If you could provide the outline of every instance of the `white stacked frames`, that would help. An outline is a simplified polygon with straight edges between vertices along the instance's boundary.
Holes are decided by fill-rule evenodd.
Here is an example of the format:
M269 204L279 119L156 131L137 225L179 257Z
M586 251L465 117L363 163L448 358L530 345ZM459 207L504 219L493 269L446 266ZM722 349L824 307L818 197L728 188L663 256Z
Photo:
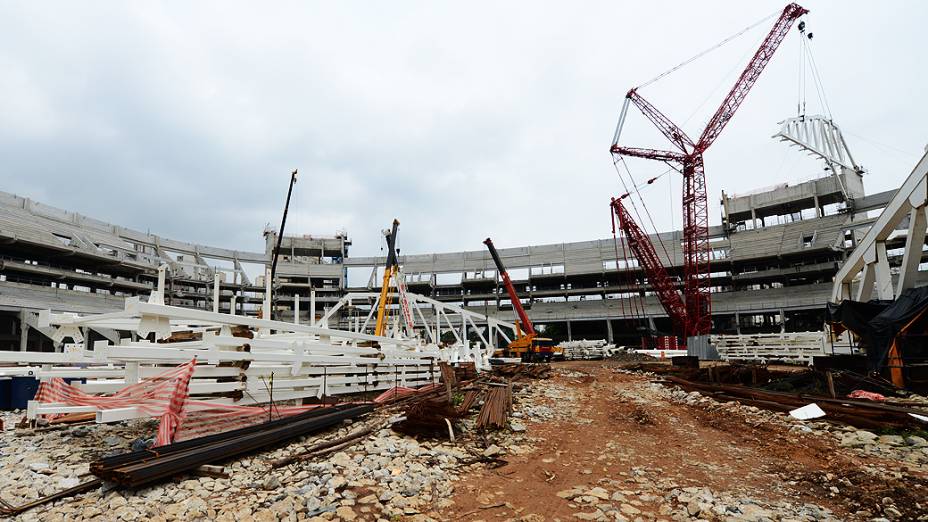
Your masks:
M39 321L43 327L54 327L53 339L63 345L63 351L54 353L20 352L0 352L0 361L38 365L29 367L40 380L55 377L82 379L82 383L71 383L86 393L109 394L196 357L199 362L190 385L191 397L208 402L245 405L287 400L385 390L397 386L417 386L437 381L439 373L436 362L443 356L437 346L410 339L395 339L354 332L140 302L138 298L128 299L122 312L87 316L42 312ZM99 423L143 416L136 408L101 410L88 406L37 403L32 401L27 414L33 418L38 414L94 412ZM130 335L117 341L98 341L89 346L84 330L104 329ZM181 331L200 333L198 340L170 341L171 334ZM253 338L234 336L232 331L247 328ZM136 340L151 335L160 341Z

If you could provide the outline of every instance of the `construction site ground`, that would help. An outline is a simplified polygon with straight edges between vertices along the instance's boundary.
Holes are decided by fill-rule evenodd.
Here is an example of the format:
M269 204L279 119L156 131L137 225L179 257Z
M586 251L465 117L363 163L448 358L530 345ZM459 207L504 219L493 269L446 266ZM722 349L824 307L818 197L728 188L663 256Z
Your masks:
M453 422L453 433L443 428L428 435L399 433L388 425L403 407L380 409L366 418L252 454L222 462L220 477L189 472L137 490L106 485L78 496L45 504L16 517L24 521L119 520L268 521L331 520L392 522L441 520L486 521L664 520L757 521L782 520L928 520L928 444L923 433L874 433L820 420L800 421L786 415L732 402L722 402L658 382L660 375L628 369L627 363L609 360L554 363L548 378L521 377L514 380L512 416L503 430L476 430L474 414ZM0 445L0 500L15 506L78 484L89 477L88 463L106 454L123 453L156 428L151 420L22 430L11 428L17 414L8 414ZM336 441L366 426L373 430L337 452L283 464L278 463L324 441Z
M926 517L926 467L911 455L925 450L887 444L886 457L871 454L881 448L840 442L857 429L791 420L788 416L732 403L724 404L652 383L653 375L622 372L620 364L608 361L573 361L560 363L550 380L533 384L532 407L522 407L530 450L517 446L518 451L504 456L507 464L497 468L476 470L463 476L455 488L454 505L441 513L441 518L476 520L638 520L705 519L709 520L852 519L914 519ZM530 415L533 407L550 409L550 418Z

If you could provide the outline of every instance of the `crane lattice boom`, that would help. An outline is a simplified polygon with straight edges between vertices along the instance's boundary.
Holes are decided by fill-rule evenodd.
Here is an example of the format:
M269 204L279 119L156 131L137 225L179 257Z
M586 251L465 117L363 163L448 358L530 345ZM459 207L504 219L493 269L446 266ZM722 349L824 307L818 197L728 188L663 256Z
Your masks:
M613 211L632 251L643 267L658 298L670 318L677 335L685 335L683 328L687 321L687 312L685 304L668 273L659 258L650 240L628 213L620 198L613 198L611 203Z
M809 11L795 3L787 5L736 82L710 120L697 142L693 142L683 130L633 89L625 95L680 152L621 146L617 143L625 117L624 107L611 152L619 156L630 156L680 164L685 184L682 192L684 279L683 292L684 314L676 310L679 297L673 290L676 300L668 295L660 300L675 323L674 328L688 336L708 334L711 329L710 260L711 256L708 232L708 208L703 153L713 144L740 106L792 26L793 21ZM637 246L632 249L644 266L649 278L660 296L667 292L656 287L667 273L656 254L651 257L654 247L626 212L620 223L628 238L636 237ZM614 200L613 205L617 213L625 208ZM646 261L639 256L639 252L650 259Z
M786 36L795 20L809 11L796 3L792 3L786 6L778 19L744 70L735 84L710 120L699 139L694 152L701 153L708 149L731 119Z

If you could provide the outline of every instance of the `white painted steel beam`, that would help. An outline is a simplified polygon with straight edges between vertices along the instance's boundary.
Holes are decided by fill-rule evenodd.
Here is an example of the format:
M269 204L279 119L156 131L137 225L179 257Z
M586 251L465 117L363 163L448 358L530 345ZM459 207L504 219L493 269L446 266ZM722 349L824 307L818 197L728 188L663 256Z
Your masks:
M911 215L913 211L926 206L928 199L928 151L913 168L910 174L859 243L857 247L847 258L835 277L832 292L832 300L837 302L851 294L850 286L863 270L863 274L857 294L858 299L866 299L872 292L871 286L875 281L878 285L878 293L891 299L898 296L898 290L904 286L900 284L893 292L888 263L884 263L885 255L885 242L895 231L905 217ZM917 270L918 263L910 259L902 267L907 273L901 276L904 285L912 284L912 280L915 276L913 269ZM924 230L906 239L917 244L924 242Z

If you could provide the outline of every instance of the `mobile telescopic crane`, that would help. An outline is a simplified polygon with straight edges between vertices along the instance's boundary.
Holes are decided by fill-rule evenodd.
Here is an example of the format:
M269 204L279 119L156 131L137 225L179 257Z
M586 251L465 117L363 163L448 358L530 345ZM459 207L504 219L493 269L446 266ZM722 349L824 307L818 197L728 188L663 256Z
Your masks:
M398 250L396 246L399 221L394 219L391 229L384 231L388 251L384 269L384 274L378 306L377 320L374 333L379 336L387 335L389 309L392 304L393 296L390 290L391 280L396 289L406 329L406 335L415 336L415 328L403 273L398 260Z
M386 314L389 303L392 299L389 290L391 281L397 273L399 269L395 246L399 223L397 219L393 220L391 232L385 233L387 245L387 253L383 280L379 302L375 331L375 335L380 336L384 336L387 328Z
M554 353L554 343L552 339L539 337L532 323L523 307L508 273L499 256L491 239L487 238L484 242L488 249L493 259L513 307L518 317L515 323L516 329L516 339L509 343L505 351L505 355L511 357L519 357L525 360L550 360Z

